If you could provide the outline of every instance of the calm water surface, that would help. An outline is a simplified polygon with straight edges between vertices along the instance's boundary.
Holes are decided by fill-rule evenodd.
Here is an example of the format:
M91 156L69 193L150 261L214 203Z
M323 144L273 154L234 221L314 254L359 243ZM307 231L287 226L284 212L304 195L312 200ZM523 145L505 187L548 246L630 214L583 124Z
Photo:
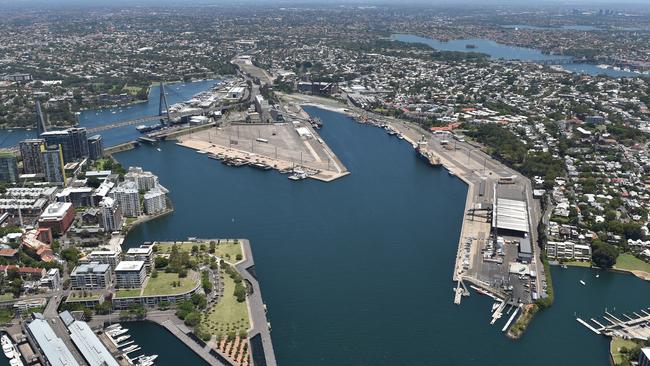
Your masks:
M139 165L154 172L169 189L176 210L172 215L140 225L127 238L125 249L146 241L198 237L241 237L250 239L265 301L268 305L274 345L280 365L522 365L608 365L607 339L593 334L575 321L574 313L586 318L600 315L604 310L629 311L647 307L650 302L650 284L626 275L602 272L599 278L589 269L553 269L557 300L552 308L539 314L522 340L510 341L500 331L507 318L490 327L490 299L474 293L459 306L454 306L451 277L467 187L443 169L432 169L415 157L411 147L376 128L357 124L344 115L307 107L307 112L324 120L322 136L353 173L331 184L312 181L291 182L283 175L246 168L232 168L170 142L162 143L160 152L146 146L116 156L125 165ZM161 353L168 343L144 348L144 353ZM179 361L192 351L186 349L177 355ZM151 328L146 334L164 332L163 328ZM588 286L578 285L582 278Z
M395 40L410 43L420 43L425 44L437 50L465 52L477 52L489 55L491 59L517 60L526 61L541 61L556 60L558 61L567 60L567 56L544 54L541 50L530 48L520 47L502 44L486 39L463 39L444 41L407 34L393 34L390 38ZM636 73L610 69L602 69L593 64L571 63L561 65L568 71L593 75L605 75L613 77L640 77L645 75ZM469 43L477 47L471 49L465 48Z
M158 114L159 98L159 86L153 86L150 91L148 102L128 106L84 111L79 115L79 126L90 128L109 124ZM209 89L219 83L219 80L205 80L201 81L182 83L175 83L166 85L167 99L169 105L189 100L193 95ZM101 133L105 147L135 140L140 134L133 125L102 131ZM0 132L0 147L8 147L17 145L19 141L29 138L37 138L36 130L15 129L10 131L4 130Z

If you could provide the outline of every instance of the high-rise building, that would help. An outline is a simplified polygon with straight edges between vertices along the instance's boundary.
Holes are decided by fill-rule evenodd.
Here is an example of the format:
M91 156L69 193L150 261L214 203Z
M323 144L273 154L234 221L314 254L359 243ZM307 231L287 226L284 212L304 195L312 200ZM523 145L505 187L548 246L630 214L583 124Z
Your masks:
M166 192L160 186L156 186L144 194L144 199L145 213L149 215L153 215L164 212L167 208L166 201Z
M102 201L99 203L99 207L100 225L106 232L112 232L120 229L122 225L122 212L118 204L113 198L109 197L104 197Z
M72 148L72 153L74 157L74 160L82 159L89 156L89 149L86 128L80 127L66 129L69 134Z
M88 141L86 135L86 128L70 128L62 131L49 131L44 133L39 136L45 140L46 145L60 145L63 152L63 159L65 163L70 162L88 157L89 153L88 146Z
M88 155L91 160L96 160L103 156L103 144L101 135L94 135L88 138Z
M158 180L157 176L148 171L143 171L142 167L129 167L127 174L125 174L125 181L130 181L135 183L138 190L143 190L147 191L157 186Z
M4 150L0 152L0 181L7 182L17 182L19 177L17 165L17 160L15 155L10 151Z
M131 181L126 181L115 187L111 192L111 196L118 204L122 211L122 214L127 217L136 217L142 215L142 208L141 208L139 192L136 183Z
M42 151L45 145L44 140L42 139L27 139L19 143L19 147L23 163L23 172L26 174L44 174L44 164L42 155Z
M52 146L43 147L41 151L44 170L45 179L49 182L60 184L65 183L65 175L63 154L61 145L50 145Z

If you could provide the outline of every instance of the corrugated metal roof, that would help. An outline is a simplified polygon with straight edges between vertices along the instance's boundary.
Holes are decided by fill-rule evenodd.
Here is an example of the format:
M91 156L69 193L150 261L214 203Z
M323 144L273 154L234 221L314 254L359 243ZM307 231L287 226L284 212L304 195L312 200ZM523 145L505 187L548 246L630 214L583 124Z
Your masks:
M496 212L495 222L497 229L515 230L513 231L529 232L528 215L525 201L514 200L502 198L498 198L495 212Z
M85 322L79 321L74 321L68 328L71 334L71 338L74 343L90 366L119 366L118 362L113 357L92 330Z
M46 320L40 319L35 319L27 326L32 336L42 351L43 355L47 358L48 362L53 366L79 366L79 365L72 354L63 341L63 340L56 336L53 330Z

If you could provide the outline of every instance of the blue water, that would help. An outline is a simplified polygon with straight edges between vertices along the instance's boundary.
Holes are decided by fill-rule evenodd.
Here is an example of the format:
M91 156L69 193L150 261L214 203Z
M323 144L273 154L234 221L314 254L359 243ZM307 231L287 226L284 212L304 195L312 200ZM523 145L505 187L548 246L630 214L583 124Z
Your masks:
M566 60L570 57L565 56L544 54L541 50L507 45L498 43L494 41L486 39L466 39L452 40L445 42L438 40L406 34L392 34L391 39L404 42L425 44L437 50L467 52L479 52L489 55L491 59L515 60L528 61ZM562 67L568 71L593 75L605 75L613 77L642 77L643 75L627 71L608 69L601 69L592 64L572 63L562 65ZM477 46L472 49L465 48L469 44Z
M170 190L175 209L173 214L138 226L127 238L124 248L132 247L145 241L179 239L191 236L208 237L241 237L250 238L264 300L268 305L274 345L279 365L531 365L609 365L607 339L593 334L575 321L574 313L589 319L602 314L605 308L629 311L647 307L650 302L650 285L632 276L603 272L597 280L589 269L552 269L557 299L552 308L539 314L522 340L510 341L500 331L505 318L493 326L489 326L491 299L475 294L463 300L462 306L454 306L451 280L467 187L443 169L432 168L415 157L412 148L402 141L388 136L383 130L359 124L340 114L308 107L307 112L322 119L324 126L320 133L353 174L329 184L311 180L292 182L276 172L265 172L249 168L232 168L170 142L162 143L160 152L149 146L118 154L119 161L126 166L137 165L153 171ZM588 286L578 285L582 278Z
M511 29L518 28L518 29L541 30L570 30L587 31L591 31L600 30L600 28L594 26L584 25L573 25L551 26L547 27L539 26L528 25L518 24L513 25L503 25L500 27Z
M126 120L158 114L159 102L159 86L154 86L150 89L149 98L147 102L129 106L82 111L79 117L79 126L91 128ZM166 88L168 105L189 100L193 95L206 90L219 83L219 80L207 80L193 82L168 84ZM141 134L132 126L126 126L100 132L103 138L104 146L111 146L134 140ZM0 131L0 147L8 147L17 145L19 141L29 138L36 138L36 130L17 129L12 131Z

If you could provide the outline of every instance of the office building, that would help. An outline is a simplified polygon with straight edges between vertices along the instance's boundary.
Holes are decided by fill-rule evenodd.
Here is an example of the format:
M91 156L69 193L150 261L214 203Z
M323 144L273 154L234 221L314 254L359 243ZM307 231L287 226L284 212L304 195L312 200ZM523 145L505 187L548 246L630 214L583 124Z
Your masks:
M89 153L88 144L88 140L86 134L86 129L81 127L82 128L70 128L65 130L44 132L41 136L45 141L46 145L60 145L62 149L64 162L66 163L82 159L88 157Z
M163 212L167 209L166 196L166 190L163 190L164 188L157 186L144 194L144 199L145 213L149 215L153 215L158 214Z
M111 232L116 231L121 229L122 225L122 212L120 207L113 198L109 197L105 197L99 204L99 223L102 228L107 232Z
M68 202L55 202L50 204L40 216L38 222L40 228L51 228L53 235L61 235L66 232L74 220L74 210L72 204Z
M94 135L88 138L88 155L91 160L96 160L103 156L103 143L101 135Z
M5 150L0 152L0 181L5 182L17 182L19 177L17 165L17 160L15 155L11 151Z
M115 288L141 288L146 278L146 267L144 261L121 261L115 269Z
M52 183L61 184L65 183L66 176L65 175L62 147L59 145L50 145L42 150L43 171L45 176L45 180Z
M140 201L139 191L135 182L131 181L125 181L120 184L111 191L111 196L117 203L121 209L123 215L127 217L139 217L142 213Z
M42 153L45 147L45 143L43 139L27 139L19 143L19 147L23 163L23 173L28 174L44 174L44 163Z
M107 288L111 283L111 269L110 265L97 262L92 262L85 264L81 264L75 267L70 275L70 288L74 290L94 290Z

